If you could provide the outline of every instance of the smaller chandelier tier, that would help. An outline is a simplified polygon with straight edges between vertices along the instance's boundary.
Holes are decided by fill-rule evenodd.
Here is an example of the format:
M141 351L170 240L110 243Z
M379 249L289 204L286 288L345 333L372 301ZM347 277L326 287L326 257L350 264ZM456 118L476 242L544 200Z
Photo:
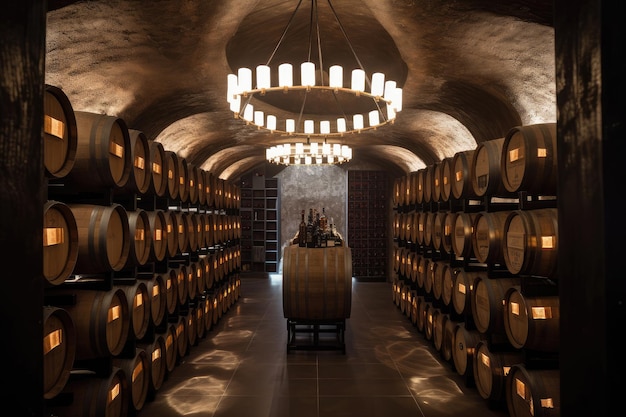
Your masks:
M287 165L316 165L339 164L352 160L352 150L349 146L336 143L332 144L327 143L319 144L317 142L303 143L299 142L293 144L289 143L274 146L266 150L266 159L271 163Z
M288 62L278 66L278 85L272 86L270 80L271 68L267 65L260 65L256 67L255 75L256 87L253 89L253 71L248 68L239 68L237 74L228 74L227 100L235 117L243 120L248 124L253 124L268 131L291 135L322 136L342 136L347 133L353 133L376 128L394 122L397 113L402 110L402 91L393 80L385 80L385 75L379 72L373 73L370 80L363 69L354 69L351 74L351 88L343 87L343 67L335 64L329 68L327 85L322 78L321 85L316 85L316 67L314 62L303 62L301 66L301 85L294 85L293 68ZM269 114L256 108L253 99L257 95L264 95L272 93L289 93L289 91L305 91L305 96L314 91L329 92L334 95L339 107L333 120L316 120L307 116L304 102L300 110L300 117L280 119L275 115ZM353 95L360 100L368 100L372 102L364 106L371 108L366 113L346 114L341 107L338 98L339 93ZM369 91L365 90L367 82Z

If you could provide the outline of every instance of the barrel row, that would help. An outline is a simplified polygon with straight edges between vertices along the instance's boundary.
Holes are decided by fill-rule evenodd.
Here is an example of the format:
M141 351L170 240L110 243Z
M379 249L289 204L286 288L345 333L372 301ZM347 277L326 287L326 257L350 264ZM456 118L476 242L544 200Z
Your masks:
M216 250L216 247L231 245L239 239L241 234L240 216L217 213L207 213L177 210L145 210L138 208L130 212L118 204L106 206L83 204L69 204L49 199L44 205L43 244L44 276L48 283L55 285L61 284L73 274L101 273L111 271L117 271L134 266L141 266L151 262L158 262L188 252Z
M87 290L75 290L70 293L74 297L75 303L60 306L45 306L43 310L44 336L44 398L49 411L57 415L82 415L82 410L99 404L111 416L125 416L141 409L148 398L153 398L167 376L173 373L180 360L189 353L192 347L197 345L240 297L240 277L236 274L225 280L211 292L206 292L175 315L169 317L150 331L138 338L138 324L149 314L153 305L157 303L154 288L146 293L142 280L134 286L117 286L109 291Z
M401 279L395 279L392 285L393 301L444 360L464 379L467 386L475 387L479 393L492 406L496 405L507 406L511 416L544 415L558 415L559 403L559 378L558 361L559 339L559 297L553 296L523 294L518 278L490 278L484 273L466 271L461 268L449 268L451 272L443 285L442 298L437 300L432 294L427 295ZM540 367L528 360L534 354L542 361ZM551 379L551 386L543 386L543 378Z
M190 162L182 155L164 148L162 144L148 139L142 131L129 128L123 119L113 116L74 110L68 98L60 88L47 84L44 96L44 120L43 155L46 177L81 190L105 189L110 188L137 194L141 196L153 196L166 198L183 203L196 204L202 207L221 209L239 209L241 197L239 187Z
M393 200L395 206L402 206L429 203L445 202L456 199L479 199L486 196L513 197L522 192L532 196L556 196L557 161L556 134L556 122L513 127L503 138L493 139L479 143L475 149L462 151L395 180Z
M405 246L397 246L393 261L394 271L410 275L404 269L413 270L410 266L416 256L415 246L435 251L447 257L477 260L477 262L506 267L510 273L556 278L557 273L558 227L558 213L556 208L540 208L528 210L510 210L470 212L450 212L449 211L394 213L393 236Z

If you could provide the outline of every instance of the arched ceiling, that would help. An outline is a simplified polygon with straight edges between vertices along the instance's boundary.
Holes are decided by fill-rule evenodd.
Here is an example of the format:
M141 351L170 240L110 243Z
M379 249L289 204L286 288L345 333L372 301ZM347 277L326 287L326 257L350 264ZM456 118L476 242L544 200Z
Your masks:
M78 1L48 0L46 83L62 88L75 110L109 114L122 118L130 128L143 131L149 139L160 141L166 149L178 152L190 162L225 179L235 179L252 168L265 163L265 147L286 141L282 136L248 126L233 117L226 101L226 77L240 66L254 67L267 62L299 0L157 0L149 1L103 0ZM556 121L553 13L551 3L540 0L436 0L334 0L333 6L360 61L368 73L381 71L403 88L403 109L393 124L340 138L354 149L353 164L370 164L401 173L411 172L487 140L502 137L514 126ZM345 68L355 68L354 58L325 0L318 0L325 66L342 62ZM307 59L310 0L305 0L271 63L291 62L296 66Z

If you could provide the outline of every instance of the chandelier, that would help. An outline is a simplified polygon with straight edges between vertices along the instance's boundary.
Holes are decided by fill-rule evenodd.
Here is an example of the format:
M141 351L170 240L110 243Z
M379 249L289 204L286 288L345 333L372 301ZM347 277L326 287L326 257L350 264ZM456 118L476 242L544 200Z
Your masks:
M350 74L350 88L344 86L344 68L336 63L324 68L317 0L311 0L308 54L307 61L299 64L299 85L294 75L294 64L285 62L273 68L269 65L284 39L303 1L299 0L273 52L265 64L257 65L254 71L245 67L239 68L236 74L232 73L227 76L227 101L235 117L266 131L287 135L304 135L308 137L319 137L340 136L377 128L394 121L397 113L402 110L402 89L392 80L387 80L383 72L375 72L368 76L351 43L330 0L328 5L355 60L355 65ZM296 95L289 101L291 108L284 111L268 104L268 96L277 94ZM337 107L330 111L331 116L317 114L307 105L317 99ZM351 113L345 109L358 100L359 113ZM317 62L313 60L312 53L316 43L317 49Z
M289 143L274 146L266 150L266 159L272 163L288 165L313 165L340 164L352 160L352 149L348 146L337 143L331 144L325 142L322 144L307 141L307 143L298 142L293 144Z

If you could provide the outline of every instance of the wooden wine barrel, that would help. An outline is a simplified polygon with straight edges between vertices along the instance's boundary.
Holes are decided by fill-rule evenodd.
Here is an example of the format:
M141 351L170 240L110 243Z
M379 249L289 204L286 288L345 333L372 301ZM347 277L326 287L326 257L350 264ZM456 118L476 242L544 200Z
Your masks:
M508 132L504 139L500 169L503 186L510 192L526 191L530 195L544 195L555 196L557 192L557 154L556 123L545 123L514 127Z
M73 368L76 351L76 333L73 320L69 313L63 308L51 306L43 306L43 383L44 399L50 399L55 397L62 391L70 377L70 372Z
M198 219L194 212L190 212L185 211L184 214L185 219L184 219L187 229L187 236L188 240L187 245L187 250L183 252L194 252L198 250L198 246L199 240L201 236L199 236L199 228Z
M494 403L499 403L505 400L506 386L506 379L512 365L523 363L524 355L522 351L514 349L496 349L490 350L487 340L482 340L477 343L475 353L473 359L473 368L475 385L481 397Z
M449 314L444 312L442 309L438 308L433 313L433 334L432 338L433 342L433 345L437 351L441 353L443 345L445 324L449 318Z
M472 184L473 158L475 150L467 150L465 151L457 152L453 157L451 163L452 175L451 192L455 199L466 199L477 198L478 196L474 191Z
M524 296L519 288L513 287L504 294L504 326L507 337L512 346L519 349L523 348L543 352L558 352L560 347L560 307L559 296Z
M423 287L425 292L430 295L434 297L433 290L434 282L437 271L440 266L439 260L430 259L428 263Z
M504 227L507 217L511 211L508 209L503 211L488 212L484 211L476 213L473 224L472 243L473 252L479 262L491 264L505 265L504 252L504 242L505 234Z
M72 298L74 302L61 306L71 315L76 331L76 360L103 358L119 355L122 351L129 337L130 323L127 297L122 289L113 289L108 291L84 289L71 290L67 289L60 289L53 294Z
M206 202L206 187L205 182L206 178L206 174L205 170L199 167L196 167L197 173L196 181L197 195L197 203L202 206L205 206Z
M393 238L395 239L399 239L400 237L400 233L402 217L402 213L397 213L396 211L393 216Z
M501 161L502 148L505 138L499 138L481 142L477 147L473 155L473 169L471 174L474 193L480 197L484 196L493 197L509 197L516 194L509 191L504 188L500 169Z
M191 204L198 204L198 197L199 199L198 191L199 175L200 175L198 166L187 161L187 184L188 192L187 201Z
M148 331L150 324L150 312L151 308L150 301L150 296L145 282L138 280L131 284L125 285L114 285L113 288L123 291L127 300L129 316L129 337L133 340L138 340L143 338Z
M440 353L443 359L448 362L452 361L452 354L454 347L455 340L454 339L455 331L456 327L459 323L459 321L454 320L450 314L448 316L444 323L442 344L441 348Z
M153 194L159 197L165 197L168 190L168 185L166 152L162 144L153 140L149 140L148 143L150 151L150 170L151 178L149 187L148 194Z
M140 348L136 348L134 356L129 358L123 357L116 357L112 358L112 365L121 369L126 375L129 385L130 400L129 404L135 412L141 410L145 404L148 397L150 386L150 370L151 364L150 359L146 351Z
M199 255L197 260L195 263L196 268L195 271L196 275L197 291L197 295L201 296L206 289L207 291L206 282L206 278L209 271L208 263L206 255Z
M186 267L186 272L185 270L186 275L187 287L188 294L187 295L187 300L192 301L196 298L198 291L198 282L197 267L197 263L192 261Z
M418 240L422 245L427 246L431 246L432 242L432 223L431 219L434 213L430 212L422 212L419 218L418 231Z
M151 237L151 242L148 260L159 261L163 261L168 253L168 226L164 211L160 209L157 209L146 212L148 219Z
M443 161L440 161L436 163L435 162L432 174L432 195L431 199L433 202L437 202L444 201L440 198L442 197L442 186L443 180L442 165Z
M166 171L167 185L166 196L171 199L175 200L179 200L180 194L179 187L180 189L180 184L179 165L178 156L175 151L165 150L165 167Z
M407 190L407 176L405 175L401 177L400 176L399 195L399 205L403 208L406 204Z
M153 327L157 327L162 324L167 312L167 293L165 279L161 273L154 273L151 279L144 280L148 293L150 308L150 322Z
M177 320L174 324L175 333L176 337L176 348L177 358L180 359L184 358L188 354L189 348L189 337L188 333L189 331L187 317L180 315Z
M474 289L474 281L483 274L482 272L472 271L467 271L463 268L456 268L453 277L452 303L456 313L471 316L472 312L472 301Z
M409 239L412 243L419 243L418 240L418 233L420 218L423 213L422 213L418 211L414 211L413 214L411 221Z
M129 227L129 234L131 238L129 254L127 259L126 266L142 266L146 264L150 257L152 249L152 237L150 219L147 212L141 208L137 208L132 211L127 211Z
M417 171L417 177L416 181L417 185L416 204L422 204L426 202L424 198L424 193L426 177L426 168L422 168Z
M65 203L48 199L44 205L43 210L43 274L47 283L54 285L62 284L72 273L77 262L79 246L78 227L73 212Z
M455 275L458 273L459 267L453 266L449 264L447 268L444 269L442 279L441 300L445 306L452 307L452 298L454 290L454 283Z
M474 256L473 245L472 247L473 225L476 215L476 213L462 212L457 212L455 218L452 240L452 248L456 256L460 258L470 258Z
M441 310L431 302L430 302L425 305L425 314L424 331L424 335L425 339L429 341L433 341L434 329L434 318Z
M449 201L452 195L452 184L454 171L453 170L453 157L447 157L442 160L440 166L441 175L440 196L440 201L445 202Z
M510 370L506 382L506 400L507 408L511 417L552 417L561 415L560 398L560 371L557 369L531 369L522 364L514 364Z
M454 341L452 353L452 357L456 372L460 375L465 377L466 384L473 384L474 382L473 369L474 357L477 345L482 338L481 334L477 330L469 328L463 323L457 323L454 332Z
M178 268L168 268L168 270L162 275L165 283L166 310L168 314L174 314L178 305Z
M76 111L75 115L77 124L78 138L75 165L65 178L82 188L90 190L96 187L109 187L120 188L125 186L129 180L132 167L129 130L124 120L117 117L80 111Z
M417 306L416 307L417 311L416 318L416 322L415 324L418 331L423 333L425 329L426 313L430 306L430 302L426 301L426 297L422 295L418 295L416 302Z
M187 337L188 349L191 347L196 345L198 340L197 335L197 322L196 309L195 305L190 305L188 308L186 314L182 317L186 321L186 325L187 331L186 330Z
M100 273L121 270L126 264L130 249L130 231L127 211L120 205L115 203L109 206L105 206L85 204L68 204L76 221L78 233L78 255L75 267L75 273L79 274Z
M435 299L435 300L442 301L443 289L444 277L450 267L450 262L447 260L436 260L435 262L436 266L433 277L432 293Z
M438 163L434 163L427 166L425 171L424 180L424 186L423 199L424 203L436 202L434 199L434 181L435 169Z
M174 370L176 366L178 358L178 351L176 329L176 323L168 323L167 327L162 335L165 341L165 359L167 374L171 374Z
M150 146L147 138L143 132L135 129L129 129L129 135L130 141L129 146L131 158L131 167L129 179L123 189L143 195L149 191L152 178L150 170L151 166L150 160L151 152Z
M155 394L162 386L167 374L165 336L161 333L156 333L150 342L138 342L137 347L144 350L149 360L149 365L147 369L148 373L148 399L154 398Z
M180 264L180 265L170 268L170 272L175 272L175 277L177 292L177 303L181 306L186 304L189 293L189 288L187 272L188 268L185 264Z
M438 211L434 213L432 232L432 244L434 249L441 252L445 254L446 253L445 249L443 245L444 232L444 228L445 220L449 212L443 211Z
M479 276L475 279L471 302L472 316L474 320L476 327L481 333L489 333L495 335L505 335L504 320L504 301L507 290L512 287L520 285L520 277L500 278L487 278L483 276Z
M417 183L418 185L418 176L417 171L413 171L408 174L409 180L408 178L409 196L409 204L413 206L418 203L417 198L418 200L417 194L418 188Z
M394 178L393 186L393 190L392 201L394 207L398 207L402 204L400 204L402 194L401 189L402 177L397 177L399 178Z
M172 257L176 256L179 252L179 222L176 210L171 210L167 209L169 210L164 210L164 214L166 225L167 237L166 235L167 247L167 251L166 256Z
M193 227L191 225L191 221L189 217L189 213L181 210L174 211L176 216L176 220L177 234L176 232L178 246L177 253L184 253L190 251L190 235L189 237L190 230L193 231Z
M205 239L204 247L210 248L214 246L215 243L214 238L214 230L213 217L212 213L204 213L203 215L205 219L204 222L205 227L205 231L204 235Z
M457 212L447 212L443 220L441 235L441 250L447 254L453 254L453 247L452 242L454 238L454 235Z
M206 331L205 320L206 322L205 316L206 312L205 308L206 300L200 296L195 303L194 310L195 320L196 340L199 341L205 337Z
M123 369L113 366L111 372L104 376L91 371L79 371L73 372L63 392L67 398L71 398L71 402L53 402L46 407L46 411L52 415L65 416L96 417L124 417L128 416L131 395L130 391L129 378Z
M71 171L75 163L78 139L77 124L75 115L70 101L65 93L60 88L50 85L45 85L44 99L43 148L43 156L45 172L46 176L52 178L63 178Z
M204 182L205 186L206 201L205 203L207 207L211 208L215 208L214 191L215 181L214 174L209 171L205 171L205 178Z
M212 329L213 325L213 318L212 320L213 312L213 301L211 295L207 293L205 296L204 311L204 323L206 332L208 332Z
M432 260L425 256L421 256L419 259L418 271L416 281L418 288L424 289L428 274L429 270L429 264Z
M351 311L352 289L352 262L351 249L346 246L341 246L329 248L304 248L294 245L289 245L284 252L283 279L283 309L284 317L295 320L333 320L349 318Z
M188 203L189 201L190 188L189 185L189 164L186 158L181 155L177 155L178 171L178 191L179 193L178 198L181 202Z
M520 274L541 276L551 278L556 276L557 268L558 236L558 214L556 208L544 208L546 209L518 210L510 212L504 223L503 256L507 269L513 274Z

